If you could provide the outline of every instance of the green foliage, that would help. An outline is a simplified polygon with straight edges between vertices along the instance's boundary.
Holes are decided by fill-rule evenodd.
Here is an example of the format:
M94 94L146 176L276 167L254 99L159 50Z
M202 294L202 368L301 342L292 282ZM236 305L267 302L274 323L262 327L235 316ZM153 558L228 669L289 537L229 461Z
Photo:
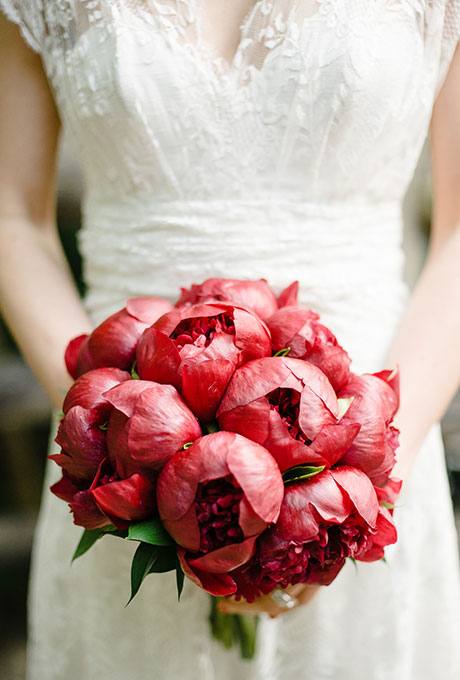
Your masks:
M285 485L289 483L294 482L304 481L311 478L315 476L321 472L325 469L325 465L321 466L303 465L297 465L283 472L282 477Z
M176 544L166 531L158 518L149 518L149 519L133 524L129 526L127 538L130 540L136 540L153 545L160 546L172 546Z
M131 567L131 596L126 606L130 603L137 593L143 581L148 574L151 573L152 568L159 556L160 549L156 546L145 543L140 543L134 555Z
M275 357L284 357L288 355L290 353L291 349L290 347L286 347L286 348L280 350L273 355Z

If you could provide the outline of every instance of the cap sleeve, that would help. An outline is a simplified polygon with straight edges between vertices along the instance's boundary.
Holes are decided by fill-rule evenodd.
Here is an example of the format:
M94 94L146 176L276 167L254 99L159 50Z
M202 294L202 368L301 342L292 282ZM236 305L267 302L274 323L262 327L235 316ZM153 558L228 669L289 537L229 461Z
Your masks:
M445 8L441 42L440 56L438 74L437 91L438 93L447 75L448 70L453 58L456 47L460 40L460 0L447 0Z
M29 47L37 53L41 53L42 49L45 23L42 8L42 0L0 0L0 11L11 21L18 25L22 36Z

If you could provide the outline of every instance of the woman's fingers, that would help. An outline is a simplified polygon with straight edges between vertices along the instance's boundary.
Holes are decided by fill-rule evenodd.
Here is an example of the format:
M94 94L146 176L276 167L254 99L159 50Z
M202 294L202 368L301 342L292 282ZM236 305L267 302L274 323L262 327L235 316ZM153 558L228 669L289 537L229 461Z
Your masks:
M314 597L320 586L299 583L293 586L289 586L283 590L292 597L297 599L298 601L292 608L280 607L270 595L264 595L260 597L252 603L248 603L246 600L242 599L238 601L233 597L226 598L218 603L218 608L222 613L239 614L258 614L265 613L274 618L288 612L297 607L308 603Z

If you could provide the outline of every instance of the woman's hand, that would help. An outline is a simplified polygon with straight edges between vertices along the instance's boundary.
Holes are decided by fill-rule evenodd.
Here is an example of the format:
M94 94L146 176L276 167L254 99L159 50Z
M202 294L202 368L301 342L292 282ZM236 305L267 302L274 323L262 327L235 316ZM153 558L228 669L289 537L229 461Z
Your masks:
M284 591L299 601L291 608L280 607L270 595L264 595L260 597L252 603L248 603L243 599L236 601L234 597L225 598L219 602L218 608L221 613L238 614L250 614L254 615L263 613L267 613L271 618L275 618L290 611L308 603L319 590L320 586L299 583L295 585L286 587Z

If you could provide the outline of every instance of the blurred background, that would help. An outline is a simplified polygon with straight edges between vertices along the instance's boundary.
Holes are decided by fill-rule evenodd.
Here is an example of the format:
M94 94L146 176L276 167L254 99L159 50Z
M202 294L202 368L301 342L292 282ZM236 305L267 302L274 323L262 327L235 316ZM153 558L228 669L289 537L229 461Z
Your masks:
M0 594L0 677L4 680L23 680L25 663L26 613L27 587L31 544L42 488L42 481L49 435L49 404L40 386L22 359L5 325L0 318ZM430 152L428 141L420 158L415 176L405 199L405 226L406 278L411 286L415 282L424 260L430 227L431 197ZM61 238L79 288L83 293L80 260L76 246L76 235L80 222L79 204L81 192L81 180L79 171L67 142L63 138L60 150L58 203L58 224ZM443 430L451 488L457 515L457 526L460 531L460 393L452 404L443 422Z

